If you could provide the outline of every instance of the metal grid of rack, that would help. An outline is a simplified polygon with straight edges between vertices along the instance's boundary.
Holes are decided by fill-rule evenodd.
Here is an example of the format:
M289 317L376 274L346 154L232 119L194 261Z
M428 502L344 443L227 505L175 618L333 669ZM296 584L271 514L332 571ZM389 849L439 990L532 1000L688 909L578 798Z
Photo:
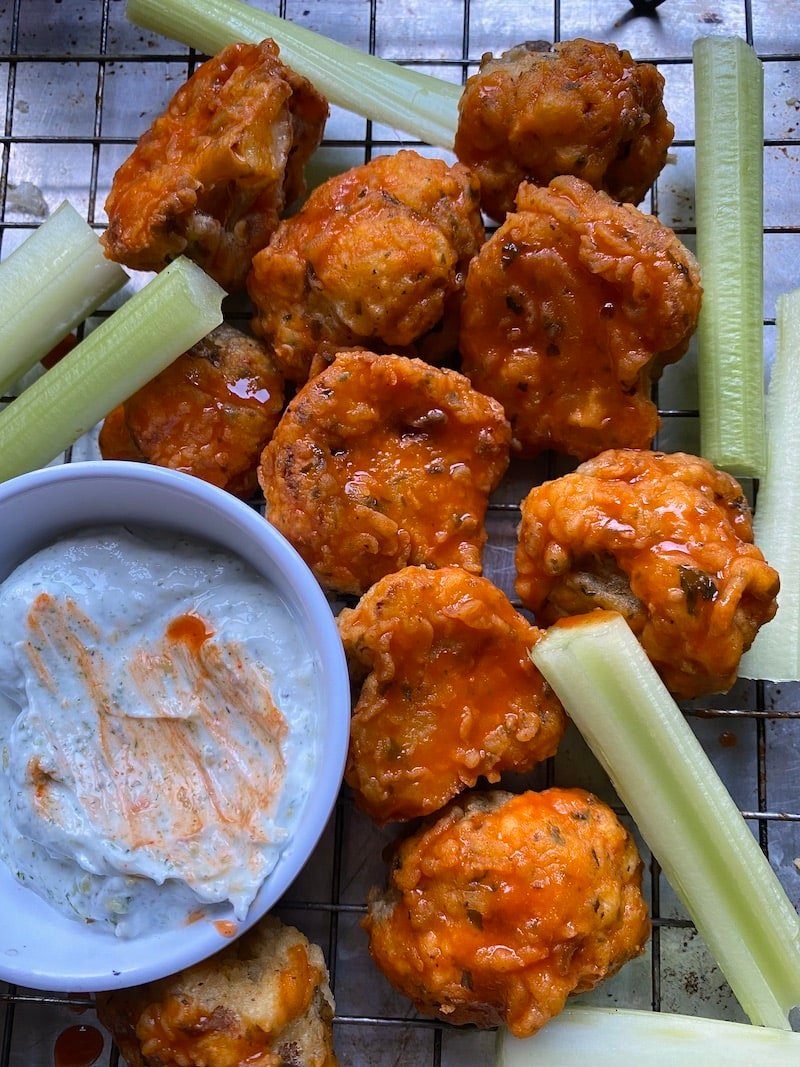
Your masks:
M255 0L257 5L358 47L459 83L475 68L483 51L500 51L523 39L564 39L581 36L614 42L659 65L666 80L666 103L677 130L671 157L647 204L691 246L693 239L693 111L690 55L693 38L709 33L738 34L753 44L765 63L765 333L767 354L774 348L774 297L800 282L800 0L769 4L764 0L667 0L659 6L622 0L442 0L434 6L421 0ZM192 52L128 24L122 0L18 0L0 4L0 86L5 95L0 172L0 255L5 256L65 197L98 229L105 223L102 207L111 177L140 134L199 60ZM369 887L385 880L381 850L393 834L369 824L344 791L313 859L280 905L279 913L324 947L337 1000L336 1045L342 1067L452 1067L457 1063L488 1064L493 1060L493 1035L424 1020L376 974L359 923ZM799 687L742 682L726 697L686 706L689 719L796 905L800 902L800 698ZM741 1019L741 1010L643 844L654 929L648 952L586 998L600 1003ZM50 1067L56 1038L68 1026L95 1024L91 996L52 994L0 984L0 1067ZM506 593L513 594L513 547L520 499L532 484L563 469L551 461L516 466L491 504L485 571ZM415 143L399 133L334 108L315 167L321 175ZM664 424L657 445L694 451L697 446L696 373L693 353L667 371L657 393ZM575 733L569 733L558 755L521 784L537 787L555 783L588 787L620 808L609 784ZM64 456L65 461L95 457L96 445L90 434ZM107 1038L99 1063L121 1062ZM128 290L143 281L134 274Z

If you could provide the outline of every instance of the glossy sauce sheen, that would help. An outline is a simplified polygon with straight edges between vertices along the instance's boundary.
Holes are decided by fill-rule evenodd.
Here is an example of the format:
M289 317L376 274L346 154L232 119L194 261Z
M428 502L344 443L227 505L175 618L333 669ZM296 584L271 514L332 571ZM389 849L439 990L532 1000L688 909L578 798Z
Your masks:
M262 997L270 1006L260 1008L260 1025L247 1017L247 995L244 996L240 1016L230 1004L201 1003L190 995L171 995L146 1007L136 1022L136 1033L148 1063L181 1064L207 1064L213 1067L288 1067L292 1064L311 1064L312 1060L292 1058L290 1050L282 1055L283 1048L298 1048L294 1042L283 1043L280 1036L285 1029L290 1029L308 1012L318 987L319 975L302 946L293 945L288 948L285 961L274 973L274 989ZM323 1061L312 1053L314 1067L324 1067ZM265 1010L269 1012L268 1020L262 1016Z
M69 915L111 926L123 937L194 919L199 905L232 904L234 917L241 920L287 842L308 787L314 758L310 724L315 702L315 669L295 622L274 588L235 557L195 542L136 537L120 529L80 534L36 554L0 586L0 617L4 619L0 658L0 811L0 854L21 882ZM219 907L204 911L226 925L232 922Z
M97 1061L103 1050L104 1042L102 1034L95 1027L79 1025L69 1027L60 1033L55 1043L54 1052L54 1067L89 1067Z

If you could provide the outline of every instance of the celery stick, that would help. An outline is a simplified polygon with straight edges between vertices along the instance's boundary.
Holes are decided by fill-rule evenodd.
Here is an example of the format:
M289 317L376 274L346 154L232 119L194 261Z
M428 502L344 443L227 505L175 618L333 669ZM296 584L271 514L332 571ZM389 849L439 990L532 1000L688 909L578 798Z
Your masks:
M520 1041L503 1028L497 1032L496 1067L618 1067L626 1057L638 1067L674 1067L678 1064L723 1064L727 1067L754 1067L767 1064L771 1067L796 1067L800 1062L800 1034L737 1023L666 1013L585 1006L567 1008L535 1036Z
M126 283L128 277L120 266L107 260L95 233L66 200L52 215L0 264L0 394L4 391L45 355L65 336Z
M411 70L340 44L281 18L256 9L240 0L128 0L127 15L130 21L212 55L230 43L241 41L257 42L268 37L275 40L286 63L309 80L333 103L374 120L405 131L432 145L452 149L458 118L458 102L462 91L461 86Z
M763 304L763 67L752 49L740 38L708 37L695 41L693 52L696 140L696 208L697 254L702 271L704 298L698 326L698 357L701 454L713 463L738 477L761 477L766 465L764 415Z
M800 479L797 468L797 456L800 451L800 425L797 414L800 409L800 289L779 297L777 303L777 346L767 398L767 468L758 493L754 523L754 538L770 564L778 570L781 582L778 598L779 610L774 619L760 630L751 649L742 657L740 675L747 678L761 678L773 681L800 681L800 528Z
M688 724L621 615L600 611L555 624L532 650L531 657L554 690L608 774L670 882L684 904L750 1020L759 1025L788 1029L787 1015L800 1001L800 921L771 867Z
M46 464L110 411L223 321L220 307L225 292L196 265L182 257L161 272L58 363L0 413L0 482Z

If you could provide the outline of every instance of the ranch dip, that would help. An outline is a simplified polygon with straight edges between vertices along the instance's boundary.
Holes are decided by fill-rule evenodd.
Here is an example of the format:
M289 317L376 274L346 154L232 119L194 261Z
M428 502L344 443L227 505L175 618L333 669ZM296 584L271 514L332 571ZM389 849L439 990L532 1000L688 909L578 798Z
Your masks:
M312 723L318 686L316 667L296 622L273 586L237 557L201 543L149 532L138 535L118 528L81 532L40 551L18 567L0 586L0 856L17 879L64 913L128 937L231 910L241 919L290 838L311 781L315 759Z

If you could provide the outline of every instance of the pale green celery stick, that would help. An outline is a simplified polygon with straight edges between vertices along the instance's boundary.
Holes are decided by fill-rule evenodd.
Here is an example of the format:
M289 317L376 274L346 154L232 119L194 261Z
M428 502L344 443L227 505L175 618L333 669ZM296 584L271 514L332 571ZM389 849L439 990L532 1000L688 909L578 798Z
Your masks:
M696 151L695 182L697 256L701 267L704 296L698 327L698 351L701 454L712 463L738 477L761 477L766 465L764 413L763 322L763 67L752 49L738 37L707 37L695 41L693 52Z
M694 922L750 1020L759 1025L787 1030L789 1011L800 1003L800 921L771 867L683 715L661 681L624 619L614 612L595 612L555 624L532 649L531 658L557 693L580 732L609 775L619 795Z
M221 303L225 292L192 262L182 257L168 266L89 335L63 359L28 388L0 414L0 481L44 466L114 408L222 322Z
M120 266L106 259L97 236L72 206L66 201L0 264L0 393L2 393L98 307L125 284L129 278Z
M452 149L458 118L458 102L462 91L461 87L361 52L237 0L128 0L127 17L132 22L212 55L232 42L257 42L269 37L278 44L284 62L311 81L331 102L376 121L404 131L431 145Z
M752 647L742 658L739 670L741 677L783 681L800 680L800 502L800 478L797 461L800 443L800 289L778 297L776 314L777 344L767 398L767 467L758 492L754 522L754 539L769 563L777 569L781 583L778 612L773 620L761 628Z
M702 1064L730 1067L795 1067L800 1063L800 1034L737 1023L681 1015L623 1009L575 1006L567 1008L533 1037L522 1040L514 1038L504 1029L498 1030L495 1062L498 1067L595 1067L620 1067L627 1061L638 1067L676 1067L679 1063L691 1067Z

